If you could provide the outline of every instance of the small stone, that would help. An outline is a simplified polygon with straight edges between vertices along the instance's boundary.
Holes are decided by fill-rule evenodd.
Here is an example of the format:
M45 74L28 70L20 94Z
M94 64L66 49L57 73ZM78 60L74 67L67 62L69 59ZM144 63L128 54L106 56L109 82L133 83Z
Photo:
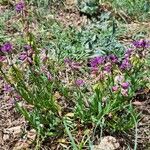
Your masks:
M21 132L21 126L15 126L17 127L12 127L8 129L6 129L7 132L11 134L13 134L14 137L16 137L20 136Z
M4 134L3 137L4 142L5 141L9 140L9 134Z
M104 137L101 141L99 145L95 145L93 150L117 150L120 146L120 145L114 137L110 136L105 136L107 137Z

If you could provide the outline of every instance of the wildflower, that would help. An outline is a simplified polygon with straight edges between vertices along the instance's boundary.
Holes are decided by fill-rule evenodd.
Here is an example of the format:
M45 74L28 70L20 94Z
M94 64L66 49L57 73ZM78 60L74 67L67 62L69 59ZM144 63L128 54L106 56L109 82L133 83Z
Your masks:
M15 97L17 100L21 100L22 97L18 94L16 94Z
M3 52L7 52L8 53L12 51L12 47L13 48L11 43L7 42L3 44L1 48L2 53Z
M6 60L6 57L4 56L0 56L0 62L4 62L2 61Z
M25 61L25 60L31 64L32 64L32 59L28 54L27 52L22 52L19 57L19 58L21 61Z
M79 86L83 86L85 84L83 80L81 79L77 79L75 82L76 85Z
M118 57L115 55L112 54L108 56L108 58L111 62L116 63L118 62Z
M130 85L129 82L123 82L121 85L122 88L124 89L128 89Z
M17 3L15 7L16 11L19 13L23 10L24 6L25 6L23 1L21 1Z
M3 87L3 91L6 92L10 92L14 89L8 84L5 84Z
M103 56L97 56L93 58L90 60L90 63L91 67L98 67L99 65L104 63L105 59Z
M118 91L119 87L117 86L113 86L112 89L113 93L114 92Z
M97 67L93 67L91 68L92 74L97 74L99 70L99 68Z
M22 52L19 57L20 60L24 61L28 56L26 52Z
M139 48L146 48L150 47L150 45L149 41L147 41L143 39L142 40L134 41L133 43L134 47Z
M111 72L112 66L110 63L106 64L104 67L104 71L108 72L107 73Z
M15 103L15 102L14 98L9 98L8 100L10 105L12 105L12 107Z
M123 70L127 70L131 68L131 64L128 58L125 58L122 62L121 66L119 67Z
M46 75L48 80L51 81L52 80L52 76L50 72L47 72Z
M24 45L24 48L26 51L31 49L31 46L29 45Z
M124 55L127 60L131 55L132 53L132 49L128 49L125 53L125 55Z

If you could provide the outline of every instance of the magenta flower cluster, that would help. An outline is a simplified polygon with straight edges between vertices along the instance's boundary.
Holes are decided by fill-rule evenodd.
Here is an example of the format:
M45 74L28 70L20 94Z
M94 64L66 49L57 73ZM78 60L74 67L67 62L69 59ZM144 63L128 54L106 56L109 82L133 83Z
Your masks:
M122 95L127 96L128 96L128 92L130 85L130 83L128 82L123 82L119 84L113 86L112 89L113 92L117 92L121 90Z
M19 13L23 10L25 6L24 1L21 1L17 3L15 7L16 11Z
M85 84L84 80L80 79L77 79L75 82L76 85L79 86L83 86Z
M21 52L19 56L19 60L24 61L26 61L30 64L32 64L32 57L33 53L32 49L29 45L25 45L24 47L25 51Z
M7 53L11 52L13 49L13 47L11 43L7 42L3 44L0 49L2 52Z
M138 40L133 42L134 47L137 48L146 48L150 47L150 41L142 39L143 40Z

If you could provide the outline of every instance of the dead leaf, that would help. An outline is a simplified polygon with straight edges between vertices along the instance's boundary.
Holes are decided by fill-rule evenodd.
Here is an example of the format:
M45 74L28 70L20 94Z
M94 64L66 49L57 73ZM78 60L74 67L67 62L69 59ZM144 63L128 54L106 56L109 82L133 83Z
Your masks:
M3 137L4 142L5 141L9 140L9 136L10 138L9 134L4 134Z

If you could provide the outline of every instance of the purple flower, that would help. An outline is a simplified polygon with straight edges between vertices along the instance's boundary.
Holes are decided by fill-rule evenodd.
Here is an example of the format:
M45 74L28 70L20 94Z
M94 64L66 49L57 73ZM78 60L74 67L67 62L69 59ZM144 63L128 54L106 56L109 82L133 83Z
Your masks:
M108 56L108 58L111 62L116 63L118 62L118 57L115 55L112 54Z
M111 64L106 64L104 67L104 71L109 72L107 73L111 72L112 67Z
M99 68L97 67L93 67L91 68L92 74L97 74L99 70Z
M125 58L122 62L121 66L119 67L123 70L127 70L131 68L131 64L129 60L130 59Z
M98 67L99 65L104 63L105 59L106 58L102 56L98 56L93 58L90 60L90 63L91 67Z
M17 100L21 100L22 97L18 94L16 94L15 97Z
M25 5L23 1L21 1L17 3L15 7L16 11L19 13L22 11Z
M77 79L75 82L76 85L79 86L83 86L85 84L83 80L81 79Z
M46 75L48 80L51 81L52 80L52 76L50 72L47 72Z
M121 85L122 88L124 89L128 89L130 85L130 83L128 82L123 82Z
M27 61L28 63L32 64L32 57L31 59L32 55L31 58L28 53L26 52L22 52L19 57L19 59L23 61Z
M118 91L118 86L113 86L112 89L113 93L114 92Z
M13 48L11 43L7 42L3 44L1 48L2 53L3 52L7 52L7 53L12 51L12 47Z
M142 40L134 41L133 44L136 48L146 48L150 47L150 45L149 41L147 41L143 39Z
M25 61L23 60L27 59L28 56L26 52L22 52L19 57L20 60Z
M6 60L6 57L4 56L0 56L0 62L2 62Z
M3 91L6 92L11 92L13 89L9 84L5 84L3 88Z
M27 51L31 49L31 46L29 45L24 45L24 49Z
M125 58L129 59L128 58L131 56L132 52L132 49L128 49L125 53Z

